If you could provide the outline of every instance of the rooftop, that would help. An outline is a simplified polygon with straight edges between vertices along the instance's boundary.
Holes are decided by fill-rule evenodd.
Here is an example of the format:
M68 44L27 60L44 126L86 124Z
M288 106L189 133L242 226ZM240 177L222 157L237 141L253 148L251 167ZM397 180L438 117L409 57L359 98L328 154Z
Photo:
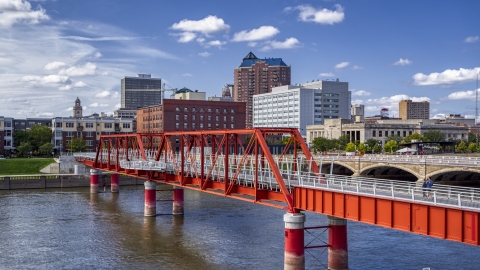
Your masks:
M251 51L243 60L239 67L249 67L260 61L267 63L270 66L288 66L283 62L282 58L268 58L260 59L255 56Z

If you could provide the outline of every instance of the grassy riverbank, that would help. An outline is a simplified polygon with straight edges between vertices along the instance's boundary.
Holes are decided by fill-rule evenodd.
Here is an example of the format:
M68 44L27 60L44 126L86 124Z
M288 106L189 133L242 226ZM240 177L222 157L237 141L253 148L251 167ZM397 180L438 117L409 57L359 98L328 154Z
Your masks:
M50 164L55 162L53 158L11 158L13 159L0 160L0 175L13 175L36 174L40 174L40 170L49 165Z

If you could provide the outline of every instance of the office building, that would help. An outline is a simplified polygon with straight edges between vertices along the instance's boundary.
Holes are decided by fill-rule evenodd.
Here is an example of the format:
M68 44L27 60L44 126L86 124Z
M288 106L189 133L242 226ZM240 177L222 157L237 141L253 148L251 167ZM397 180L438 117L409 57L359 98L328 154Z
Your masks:
M126 108L135 109L148 106L161 104L162 95L161 82L161 78L152 78L150 74L138 74L137 77L125 77L121 79L121 108Z
M246 102L246 127L249 128L253 126L253 95L260 94L270 93L274 87L286 85L290 85L291 81L291 67L286 65L281 58L270 58L258 59L251 51L242 61L239 67L234 69L234 88L233 92L234 102Z
M430 117L430 105L428 101L414 102L411 100L403 100L399 102L399 117L404 120L413 119L429 119Z
M13 152L15 148L14 146L13 125L13 118L0 116L0 155L5 156L9 156L14 153Z
M325 119L334 119L341 118L350 119L351 109L351 93L348 89L348 82L341 82L337 79L336 81L319 81L298 85L291 85L275 87L271 93L261 94L253 96L253 127L279 127L298 128L302 136L306 136L306 125L319 125L323 124Z

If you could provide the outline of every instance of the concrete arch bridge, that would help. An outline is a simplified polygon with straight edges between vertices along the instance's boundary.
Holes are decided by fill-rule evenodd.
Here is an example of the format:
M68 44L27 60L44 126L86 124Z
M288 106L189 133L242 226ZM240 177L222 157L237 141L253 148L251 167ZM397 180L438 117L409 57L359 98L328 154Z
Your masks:
M480 185L480 158L474 157L446 156L387 155L366 155L364 156L315 156L314 160L322 169L322 173L330 173L353 176L365 176L378 178L391 179L410 181L421 181L426 178L431 177L435 182L452 185Z

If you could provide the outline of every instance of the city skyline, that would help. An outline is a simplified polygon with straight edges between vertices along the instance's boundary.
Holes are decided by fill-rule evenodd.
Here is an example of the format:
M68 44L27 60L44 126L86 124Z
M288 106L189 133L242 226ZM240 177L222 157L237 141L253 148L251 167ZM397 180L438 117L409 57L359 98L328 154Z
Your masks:
M226 4L221 1L176 1L167 5L157 2L95 1L49 1L1 0L0 8L0 115L17 118L69 116L72 112L71 102L78 96L82 101L85 115L102 112L110 114L120 106L120 82L122 77L145 73L160 78L171 88L188 88L206 92L208 96L221 96L222 86L233 83L233 70L239 66L241 59L251 51L259 58L271 57L283 59L291 68L291 84L338 78L349 83L353 103L365 104L365 115L379 114L382 107L390 108L390 116L398 116L398 102L402 100L429 101L431 106L431 117L454 113L474 118L475 110L475 91L477 74L480 70L480 19L474 14L480 9L480 3L472 0L461 5L446 1L426 2L401 1L397 2L371 1L365 3L345 1L239 1Z

